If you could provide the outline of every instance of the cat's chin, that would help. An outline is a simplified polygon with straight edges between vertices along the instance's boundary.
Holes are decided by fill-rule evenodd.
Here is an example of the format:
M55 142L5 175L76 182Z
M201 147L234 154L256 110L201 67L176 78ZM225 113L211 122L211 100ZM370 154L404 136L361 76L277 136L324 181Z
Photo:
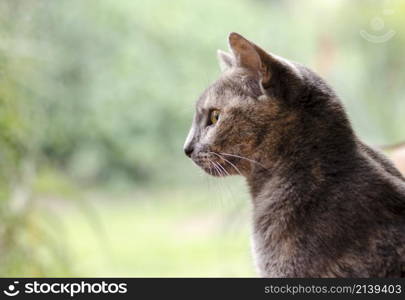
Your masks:
M229 175L230 175L223 166L217 163L215 166L215 167L211 164L208 166L202 163L194 162L206 173L214 177L225 177Z
M193 162L199 167L205 171L208 174L215 177L225 177L232 174L232 170L228 170L227 165L224 165L222 161L219 160L217 156L210 155L214 152L209 153L199 153L198 155L194 156L191 157Z
M225 177L229 175L227 174L226 174L217 170L213 168L207 168L209 169L203 168L204 171L208 174L214 177Z

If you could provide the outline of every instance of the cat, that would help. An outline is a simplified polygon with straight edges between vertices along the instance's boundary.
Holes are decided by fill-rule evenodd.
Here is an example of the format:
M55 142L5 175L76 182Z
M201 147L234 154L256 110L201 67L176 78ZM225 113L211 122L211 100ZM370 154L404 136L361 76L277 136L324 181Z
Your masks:
M355 134L339 98L330 86L316 74L304 66L269 53L237 33L231 33L228 37L230 52L217 51L222 72L219 79L207 88L198 99L192 125L184 146L184 153L209 174L217 177L240 174L246 178L252 200L253 214L252 251L259 274L263 277L405 277L405 179L384 155L363 143Z

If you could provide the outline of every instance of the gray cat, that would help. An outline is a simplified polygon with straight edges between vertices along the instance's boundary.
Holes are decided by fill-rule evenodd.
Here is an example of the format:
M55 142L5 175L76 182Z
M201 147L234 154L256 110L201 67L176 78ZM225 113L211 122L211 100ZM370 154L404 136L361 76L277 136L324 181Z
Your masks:
M230 53L218 51L222 72L220 78L205 90L198 100L192 126L184 147L185 153L199 166L212 176L241 175L245 177L249 186L253 207L253 252L258 270L263 277L405 277L405 179L385 156L362 143L354 133L340 100L333 90L317 75L306 67L266 52L237 33L230 33L229 38Z

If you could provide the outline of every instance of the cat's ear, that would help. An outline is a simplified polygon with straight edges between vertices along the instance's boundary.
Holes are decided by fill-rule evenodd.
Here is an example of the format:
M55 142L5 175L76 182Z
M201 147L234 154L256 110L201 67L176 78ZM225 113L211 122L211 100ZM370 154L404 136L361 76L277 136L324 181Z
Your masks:
M218 49L217 51L217 55L221 71L223 72L231 68L235 65L235 59L232 54L228 53Z
M229 34L229 45L230 49L234 55L235 59L236 66L241 67L248 69L258 75L263 85L266 85L270 79L270 75L269 64L272 59L271 55L268 54L263 50L253 43L249 41L242 36L237 33L233 32Z
M283 58L273 54L268 53L252 42L246 39L242 36L236 33L230 33L229 38L229 47L234 56L235 66L249 70L253 75L257 77L260 83L263 94L284 95L288 93L291 94L301 90L297 87L304 84L303 77L299 68L294 64Z

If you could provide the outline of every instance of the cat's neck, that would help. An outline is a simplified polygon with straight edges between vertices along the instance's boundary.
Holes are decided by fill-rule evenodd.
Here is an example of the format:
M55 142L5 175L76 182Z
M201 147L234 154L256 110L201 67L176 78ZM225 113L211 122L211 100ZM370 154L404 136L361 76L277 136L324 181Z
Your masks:
M296 197L309 198L311 193L317 194L323 185L331 183L336 177L343 176L353 168L358 157L356 138L350 134L340 138L324 138L323 142L297 146L292 146L287 150L276 158L265 158L260 160L261 164L253 164L251 168L251 172L246 176L253 202L264 201L274 192L286 193L290 192L295 194Z

